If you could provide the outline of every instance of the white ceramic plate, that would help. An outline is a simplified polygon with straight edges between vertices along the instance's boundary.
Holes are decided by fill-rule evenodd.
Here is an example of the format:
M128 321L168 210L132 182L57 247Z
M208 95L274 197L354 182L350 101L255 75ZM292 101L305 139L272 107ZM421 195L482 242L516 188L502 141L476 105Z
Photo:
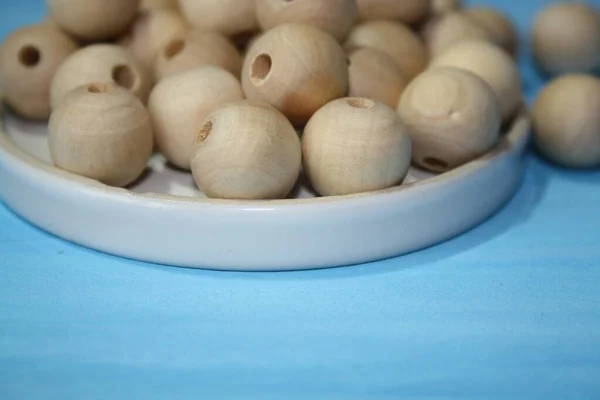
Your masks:
M309 188L301 184L289 200L251 202L208 200L195 188L191 175L169 168L160 156L154 157L144 178L128 189L114 188L53 168L47 149L45 124L21 120L4 109L0 128L0 195L15 212L37 226L64 239L101 251L134 259L177 266L237 270L291 270L329 267L361 263L397 256L433 245L453 237L484 221L510 199L518 187L522 171L522 158L529 135L529 117L524 113L517 118L494 151L452 172L436 176L413 168L403 186L359 195L324 198L316 198Z

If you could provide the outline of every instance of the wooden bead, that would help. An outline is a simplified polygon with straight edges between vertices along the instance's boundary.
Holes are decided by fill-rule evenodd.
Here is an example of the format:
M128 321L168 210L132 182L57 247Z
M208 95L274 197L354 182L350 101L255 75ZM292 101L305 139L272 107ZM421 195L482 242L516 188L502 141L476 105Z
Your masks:
M52 112L49 124L49 148L52 159L56 166L67 171L96 180L112 186L123 187L133 182L142 174L152 153L153 140L149 114L139 100L128 91L113 84L98 83L80 87L69 93L62 104Z
M346 95L348 88L348 68L345 54L338 42L329 34L311 26L296 24L284 24L270 30L263 34L250 49L246 57L242 71L242 85L247 98L266 101L284 114L294 123L300 125L305 123L318 109L332 100Z
M253 0L179 0L179 4L182 12L191 25L196 28L203 30L218 32L226 36L233 36L249 32L253 32L258 29L258 25Z
M595 167L600 166L600 104L600 81L596 76L581 74L566 74L554 80L543 89L534 104L532 115L535 142L541 153L551 160L566 167L579 168Z
M186 23L181 15L175 10L167 8L159 8L151 11L147 11L139 13L136 19L130 27L125 36L120 39L119 44L130 50L144 65L147 69L151 69L155 58L159 50L172 40L182 35L188 28Z
M500 106L502 118L505 121L512 117L517 109L522 103L522 90L520 73L514 60L504 51L494 44L484 41L466 41L458 44L434 59L430 65L434 67L448 66L461 68L473 72L487 82L495 92Z
M358 17L358 8L355 0L330 0L326 1L318 0L288 1L274 0L256 0L255 3L257 18L263 30L269 30L276 26L286 23L300 23L314 26L331 34L339 41L345 39L352 28Z
M434 15L438 15L443 14L454 11L460 10L462 7L462 0L432 0L432 8L431 13Z
M377 49L391 56L399 65L406 76L411 79L425 69L428 59L424 45L420 38L406 26L392 21L371 21L360 24L353 29L345 43L345 47L347 51L351 51L356 48L361 47L368 47Z
M139 7L139 0L45 0L50 13L53 19L66 31L70 34L84 41L100 41L114 38L123 33L134 19Z
M206 65L211 65L223 68L235 75L239 77L242 60L240 53L231 41L219 33L203 31L195 29L173 39L162 48L159 52L154 63L154 77L157 82L164 78Z
M17 113L23 117L37 119L47 119L50 115L50 85L53 77L60 64L70 55L77 50L78 46L70 37L52 25L45 24L22 28L9 35L0 49L0 83L5 101Z
M206 66L164 79L156 85L149 98L148 107L152 120L155 137L158 147L170 163L182 169L190 170L190 158L193 153L194 140L198 131L206 117L224 103L239 101L243 99L243 94L240 83L232 74L220 68L211 66Z
M600 66L600 14L594 7L581 3L562 3L550 5L540 12L535 20L532 32L532 51L537 62L547 73L556 74L574 72L591 72Z
M178 4L177 0L141 0L140 9L143 10L152 10L168 8L169 9L178 9Z
M195 151L191 161L192 173L198 186L206 196L213 198L248 200L269 199L281 199L286 197L293 188L298 178L301 167L301 150L300 141L296 132L284 115L265 103L244 101L224 105L209 115L198 133L195 143Z
M486 40L491 42L495 41L493 35L473 19L462 13L455 12L451 12L443 15L435 20L429 25L424 33L424 38L430 58L434 58L462 41L473 40Z
M360 18L364 20L395 20L402 23L409 24L417 23L426 18L430 10L430 0L357 0Z
M392 108L396 108L401 95L409 81L393 58L386 54L378 50L370 48L360 48L349 54L349 96L368 98L385 104Z
M491 149L497 143L501 123L500 112L494 93L488 84L471 72L455 68L437 68L426 71L411 82L402 96L398 110L402 119L407 125L413 141L413 162L431 171L442 172L455 168L482 155Z
M365 98L342 98L334 101L321 108L311 119L305 128L302 139L303 160L304 170L314 189L323 196L346 195L384 189L400 184L408 173L411 157L411 142L407 129L394 110L381 103Z
M105 44L96 44L80 49L67 58L58 69L51 83L50 94L52 108L57 107L68 92L79 86L91 83L115 83L129 90L145 103L152 88L152 81L148 72L134 56L127 50L120 46Z
M505 49L510 54L514 57L517 53L518 47L518 35L515 27L509 17L499 11L489 7L474 7L465 10L463 13L474 20L492 35L493 41Z

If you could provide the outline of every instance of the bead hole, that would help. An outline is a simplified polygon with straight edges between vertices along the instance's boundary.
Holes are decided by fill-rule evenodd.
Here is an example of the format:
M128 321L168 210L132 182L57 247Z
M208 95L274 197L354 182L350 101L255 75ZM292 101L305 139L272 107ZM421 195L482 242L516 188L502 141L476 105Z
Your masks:
M19 55L19 60L22 65L29 68L34 67L39 64L41 58L41 54L38 48L31 46L26 46L20 50Z
M372 108L375 104L375 102L369 99L355 98L357 99L350 99L346 102L350 107L357 108L365 109Z
M165 49L165 50L164 54L167 59L172 59L183 51L185 47L185 43L184 39L175 39L169 43Z
M112 73L112 79L116 84L129 90L133 89L136 79L135 75L129 66L125 65L118 65L113 68Z
M423 160L424 164L436 170L441 170L439 169L445 170L449 168L449 167L448 163L442 160L440 160L436 158L430 157L428 157Z
M268 77L271 71L272 67L272 60L269 54L261 54L256 58L252 64L251 69L251 77L254 84L257 85L263 83Z
M196 144L200 144L204 143L211 133L213 126L213 122L211 121L207 121L209 122L205 123L201 130L198 133L196 137Z

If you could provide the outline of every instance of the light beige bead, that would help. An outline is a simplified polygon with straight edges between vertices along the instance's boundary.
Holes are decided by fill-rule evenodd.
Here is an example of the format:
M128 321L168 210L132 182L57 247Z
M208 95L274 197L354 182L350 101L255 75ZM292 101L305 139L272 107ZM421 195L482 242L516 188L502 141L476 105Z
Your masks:
M177 9L178 5L177 0L141 0L140 9L143 10L153 10L167 8L173 9Z
M285 1L279 0L256 0L255 3L257 18L263 30L268 30L276 26L286 23L300 23L314 26L330 33L339 41L345 39L358 17L358 11L356 0L330 0L326 1L318 0Z
M4 99L16 113L26 118L43 119L50 117L50 86L54 75L60 64L79 47L72 39L53 25L46 24L21 28L8 36L0 49L0 85Z
M499 108L493 92L489 85L473 73L455 68L437 68L426 71L411 82L403 94L398 110L402 119L408 127L413 143L413 162L431 171L442 172L455 168L482 155L491 149L498 141L501 121Z
M195 181L204 194L212 198L236 199L243 200L274 199L285 198L293 188L298 178L301 167L301 145L297 134L290 122L279 112L265 103L258 103L250 101L225 104L209 115L198 133L194 155L191 160L191 168Z
M411 24L419 22L426 18L430 10L430 0L357 0L360 17L364 20L379 20L386 19L398 21L402 23Z
M99 181L109 185L121 187L130 184L142 174L152 153L153 140L149 114L139 100L128 91L116 85L100 83L80 87L69 93L62 104L52 112L49 124L49 148L52 159L56 166L67 171Z
M322 108L311 118L304 131L302 138L303 160L304 170L314 189L323 196L346 195L384 189L400 184L408 173L411 157L411 142L407 129L394 110L385 105L366 98L344 98L333 101Z
M52 81L50 92L52 109L57 107L68 92L79 86L98 82L115 83L129 90L145 103L152 87L152 81L149 73L129 51L120 46L105 44L96 44L80 49L67 58L58 69Z
M557 74L571 72L591 72L600 66L600 14L594 7L581 3L560 3L551 5L541 11L536 17L532 31L532 48L535 59L542 68L552 74Z
M151 115L155 137L158 147L170 163L182 169L190 170L190 159L194 149L194 140L206 117L224 103L239 101L243 99L243 94L240 82L230 73L220 68L212 66L206 66L164 79L156 85L149 98L148 109Z
M473 19L462 13L455 12L451 12L443 15L431 22L424 32L424 38L430 58L434 58L462 41L473 40L486 40L491 42L495 41L493 35Z
M419 37L405 25L390 21L371 21L360 24L353 29L345 43L346 50L349 51L359 47L368 47L377 49L391 56L400 66L406 76L411 79L419 73L424 70L428 61L426 51L423 43Z
M45 0L50 13L53 19L67 32L80 39L87 41L100 41L114 38L123 33L134 19L139 7L139 0Z
M159 50L172 40L177 37L181 36L188 28L188 27L182 16L175 10L167 8L159 8L151 11L147 11L139 13L136 19L130 27L125 36L120 39L119 43L128 49L145 65L147 69L151 69L155 58Z
M566 74L554 80L543 89L535 102L532 112L533 127L535 140L538 148L548 159L567 167L584 168L600 166L600 81L596 76L580 74Z
M464 10L463 13L474 20L492 35L493 41L505 49L512 55L515 56L518 50L518 37L517 30L508 16L499 11L489 7L475 7Z
M173 39L162 48L159 52L154 63L154 77L157 82L164 78L206 65L211 65L223 68L235 75L239 77L242 60L241 55L232 42L219 33L203 31L195 29Z
M330 35L314 27L298 24L284 24L266 32L253 44L246 57L242 71L242 85L247 98L266 101L284 114L295 124L304 124L321 107L332 100L346 95L348 88L348 71L347 60L343 50L337 41Z
M517 109L522 103L522 89L520 73L514 60L504 51L494 44L484 41L464 41L451 48L432 61L431 66L435 67L448 66L461 68L473 72L487 82L495 92L500 106L502 118L505 121L512 117Z
M432 9L431 11L433 15L438 15L446 13L453 11L456 11L462 8L462 0L432 0L432 6L431 4Z
M233 36L244 33L256 31L258 27L253 0L179 0L180 9L191 25L198 29L218 32L227 36Z
M349 96L367 98L381 102L392 108L396 108L401 95L409 81L402 71L398 64L387 54L372 48L360 48L349 54L349 77L350 81Z

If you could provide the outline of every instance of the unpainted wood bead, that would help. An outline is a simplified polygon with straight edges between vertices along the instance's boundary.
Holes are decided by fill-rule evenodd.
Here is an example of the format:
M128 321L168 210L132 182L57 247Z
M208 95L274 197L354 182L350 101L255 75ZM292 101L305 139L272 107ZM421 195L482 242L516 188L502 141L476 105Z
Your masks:
M384 189L400 184L408 173L411 157L411 142L407 129L394 110L383 104L366 98L343 98L334 101L321 108L311 119L305 128L302 138L303 160L304 170L314 189L323 196L346 195Z
M146 67L147 69L151 69L155 58L159 50L176 37L180 36L189 28L181 15L175 10L168 8L159 8L149 11L140 12L137 17L129 29L125 36L120 39L119 44L130 50Z
M350 34L344 45L347 51L351 51L356 48L361 47L368 47L377 49L391 56L399 65L406 76L411 79L425 69L428 61L426 50L423 43L419 37L405 25L390 21L369 21L356 26Z
M179 0L180 9L186 18L193 27L203 30L218 32L226 36L234 36L244 33L257 31L258 27L254 5L254 0Z
M431 11L432 15L438 15L443 14L454 11L460 10L462 7L462 0L432 0Z
M50 14L59 26L72 35L82 40L89 41L100 41L115 38L125 31L134 18L139 9L140 0L45 0Z
M494 93L488 84L473 73L456 68L434 68L423 73L413 80L406 89L401 99L398 110L403 121L407 124L413 143L413 163L435 172L443 172L457 167L482 155L491 149L497 143L501 123L500 112Z
M364 20L395 20L407 24L413 24L421 21L426 18L430 11L430 0L357 0L360 18Z
M423 33L428 52L430 57L434 58L462 41L473 40L486 40L494 43L494 38L492 34L474 20L463 13L455 12L449 12L433 20L427 27Z
M491 86L495 93L499 103L503 120L505 121L512 117L517 109L522 103L522 89L520 72L515 62L504 50L489 42L478 41L464 41L451 48L432 61L431 67L438 67L445 66L456 67L471 71L483 79Z
M168 8L171 9L178 9L178 4L177 0L141 0L140 7L141 10L152 10Z
M579 168L600 167L600 80L595 76L584 74L567 74L557 78L543 88L533 106L532 117L535 142L541 153L551 160L566 167Z
M79 87L67 95L64 102L52 112L49 124L49 148L52 159L56 166L64 170L99 181L108 185L122 187L131 183L139 177L145 169L153 148L153 138L149 114L139 100L128 91L114 84L98 83Z
M145 103L152 88L152 80L149 73L134 56L131 52L120 46L107 44L95 44L78 50L66 59L59 67L51 83L50 94L52 108L57 107L68 92L79 86L98 82L115 83L129 90Z
M360 97L372 99L385 104L392 108L396 108L401 95L409 81L409 80L403 73L400 67L391 56L376 49L370 48L358 48L349 55L349 78L350 82L349 91L349 97Z
M231 41L224 36L218 33L194 29L173 39L162 48L159 52L154 63L154 77L157 82L164 78L206 65L214 65L225 69L235 75L239 77L242 60L240 53Z
M489 7L472 7L463 11L463 13L474 20L492 35L493 41L505 49L510 54L514 56L517 54L518 46L518 36L516 28L508 16L499 11Z
M248 51L242 71L242 85L247 98L266 101L284 114L294 123L300 125L305 123L318 109L332 100L346 95L348 88L348 69L346 56L340 44L329 34L311 26L298 24L284 24L265 32Z
M45 24L22 28L9 35L0 49L0 85L5 100L15 112L24 117L36 119L44 119L50 117L50 86L54 75L60 64L69 56L77 50L78 46L71 38L53 25Z
M532 51L537 62L547 73L556 74L572 72L591 72L600 66L600 13L593 6L574 2L553 4L542 10L536 17L532 31Z
M194 140L203 122L209 114L225 103L238 101L243 99L243 94L240 82L230 73L220 68L212 66L205 66L187 72L166 78L159 82L153 90L149 98L148 107L152 120L155 137L158 147L170 163L182 169L190 170L190 158L194 150Z
M292 190L298 178L301 167L301 147L299 137L290 122L277 110L265 103L252 101L243 101L223 105L209 115L199 130L195 143L195 151L191 160L191 167L194 178L198 186L206 196L213 198L236 199L240 200L281 199L286 197Z
M255 3L257 18L263 30L268 30L276 26L286 23L300 23L314 26L330 33L339 41L345 39L352 28L358 17L358 11L356 0L330 0L326 1L318 0L285 1L279 0L256 0Z

